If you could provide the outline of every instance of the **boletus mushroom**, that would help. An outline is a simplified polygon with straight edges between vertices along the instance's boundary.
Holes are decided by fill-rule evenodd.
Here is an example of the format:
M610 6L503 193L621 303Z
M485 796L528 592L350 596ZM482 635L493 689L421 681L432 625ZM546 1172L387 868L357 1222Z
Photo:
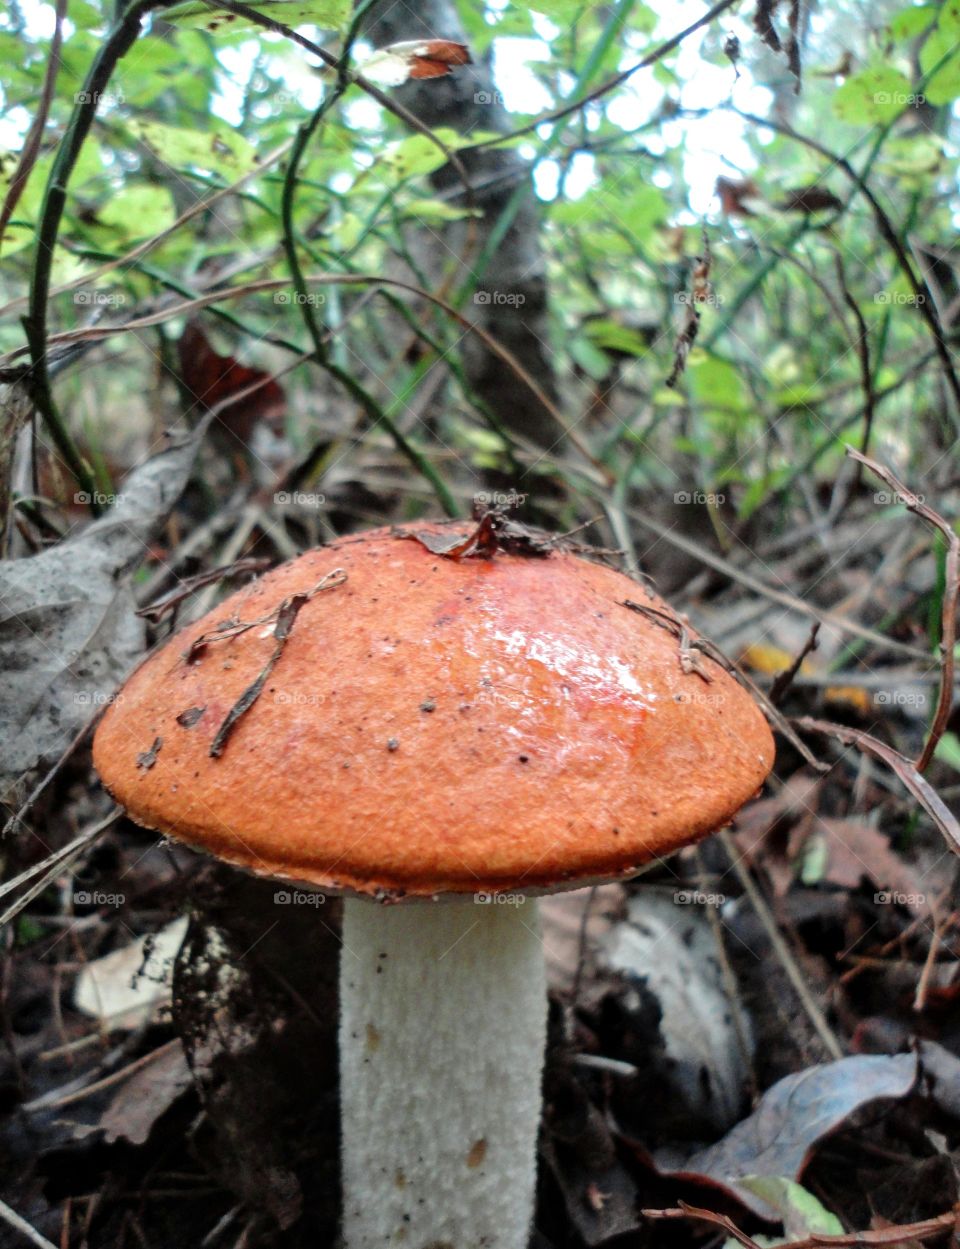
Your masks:
M266 575L181 631L134 673L96 731L94 758L104 784L132 818L254 873L345 895L341 963L341 1080L344 1236L348 1249L524 1249L532 1223L546 1015L545 976L535 894L618 878L719 828L759 789L773 762L772 734L749 694L709 655L664 602L626 575L547 539L497 536L495 522L376 529L309 552Z

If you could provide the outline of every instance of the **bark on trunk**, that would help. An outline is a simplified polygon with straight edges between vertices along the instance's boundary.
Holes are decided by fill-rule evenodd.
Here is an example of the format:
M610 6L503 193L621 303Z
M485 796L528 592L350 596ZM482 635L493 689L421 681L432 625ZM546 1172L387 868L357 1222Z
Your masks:
M539 244L540 216L528 165L513 151L464 151L462 159L474 190L474 206L484 214L476 220L478 238L469 262L476 276L478 296L466 309L470 318L496 336L511 351L553 400L556 394L547 339L545 263ZM447 126L464 135L479 129L505 132L510 128L488 65L482 62L459 69L448 78L409 83L396 90L397 99L429 127ZM507 366L487 350L475 335L467 335L462 344L465 372L478 395L506 427L546 448L556 447L563 436L555 420ZM438 37L468 42L454 4L447 0L428 0L414 7L384 0L372 8L364 24L364 35L377 47L403 40ZM462 221L429 232L425 239L424 255L435 260L434 274L452 254L463 258L467 223ZM524 197L512 223L481 274L476 264L505 207L519 187ZM456 169L447 164L432 176L435 191L455 195L461 181ZM437 246L438 233L447 249Z

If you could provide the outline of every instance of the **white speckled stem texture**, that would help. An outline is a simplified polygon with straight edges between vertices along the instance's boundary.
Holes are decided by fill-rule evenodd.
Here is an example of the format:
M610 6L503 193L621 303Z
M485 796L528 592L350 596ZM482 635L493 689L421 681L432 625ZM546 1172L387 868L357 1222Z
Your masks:
M357 899L345 899L341 972L341 1096L343 1144L344 1236L347 1249L526 1249L533 1215L546 1015L544 959L535 899L479 902L480 893L432 903L386 906Z

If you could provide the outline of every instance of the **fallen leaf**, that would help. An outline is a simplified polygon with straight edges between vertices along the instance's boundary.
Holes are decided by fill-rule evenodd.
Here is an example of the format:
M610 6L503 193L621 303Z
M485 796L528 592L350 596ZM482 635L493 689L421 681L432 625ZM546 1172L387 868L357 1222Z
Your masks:
M613 1238L640 1230L640 1218L637 1212L637 1189L632 1179L623 1166L616 1164L600 1172L587 1168L567 1150L562 1152L546 1141L542 1152L562 1194L570 1222L589 1249L603 1245Z
M813 1067L782 1079L765 1092L754 1112L717 1143L692 1155L683 1165L662 1171L677 1178L718 1183L760 1217L773 1221L780 1219L779 1211L743 1181L749 1177L770 1176L800 1180L818 1142L839 1129L859 1109L880 1099L900 1099L910 1094L917 1080L917 1060L914 1054L857 1055Z
M928 911L922 884L907 862L892 849L888 838L877 828L862 821L821 818L815 826L825 834L826 858L823 879L834 885L856 888L865 876L880 891L890 894L892 900L900 899L915 915Z
M149 1136L154 1124L193 1083L183 1050L179 1043L175 1042L156 1050L154 1059L134 1073L117 1091L101 1117L100 1125L108 1144L122 1139L134 1145L144 1144Z
M777 675L790 667L793 662L793 656L784 649L770 644L753 642L746 646L739 656L739 662L753 671L769 675ZM801 666L801 672L810 667L806 660Z
M917 1046L923 1086L930 1094L942 1111L960 1121L960 1058L950 1050L936 1042L922 1039Z
M79 974L74 990L74 1004L77 1009L101 1022L108 1029L132 1030L155 1018L170 1002L173 962L186 934L188 919L183 917L172 922L155 934L140 937L135 941L85 965Z
M642 888L629 899L627 919L613 925L602 942L601 970L614 971L632 991L654 996L659 1008L659 1039L663 1047L662 1056L649 1055L644 1076L649 1080L654 1063L665 1110L657 1119L662 1130L678 1117L713 1135L724 1130L742 1114L748 1070L741 1037L748 1048L752 1046L751 1024L740 1003L727 997L714 932L705 910L722 903L722 897L683 887L666 893L657 888ZM635 1099L628 1085L618 1093L623 1119L637 1122L643 1114L639 1086Z
M800 771L790 777L775 796L751 804L736 816L733 840L751 866L763 868L769 876L775 896L783 897L796 879L795 855L804 844L815 822L823 780L810 772Z
M200 441L195 437L154 457L126 477L109 512L72 537L31 557L0 563L0 788L10 787L25 773L54 763L99 706L105 706L145 648L145 623L136 617L130 578L187 482Z

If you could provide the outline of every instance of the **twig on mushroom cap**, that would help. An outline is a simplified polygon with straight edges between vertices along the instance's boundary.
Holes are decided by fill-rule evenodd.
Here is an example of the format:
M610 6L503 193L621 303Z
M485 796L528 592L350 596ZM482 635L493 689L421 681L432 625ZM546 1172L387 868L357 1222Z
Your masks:
M304 605L323 590L336 588L346 581L346 574L339 568L321 578L312 589L305 593L288 596L266 620L276 619L273 631L275 642L274 649L258 675L231 708L216 734L209 748L210 757L220 757L228 739L240 719L254 705L275 665L281 656L299 612ZM227 631L216 636L216 630L208 636L204 643L226 637L232 637L266 621L262 620L253 623L230 626ZM196 657L197 648L195 644L190 648L189 657Z

